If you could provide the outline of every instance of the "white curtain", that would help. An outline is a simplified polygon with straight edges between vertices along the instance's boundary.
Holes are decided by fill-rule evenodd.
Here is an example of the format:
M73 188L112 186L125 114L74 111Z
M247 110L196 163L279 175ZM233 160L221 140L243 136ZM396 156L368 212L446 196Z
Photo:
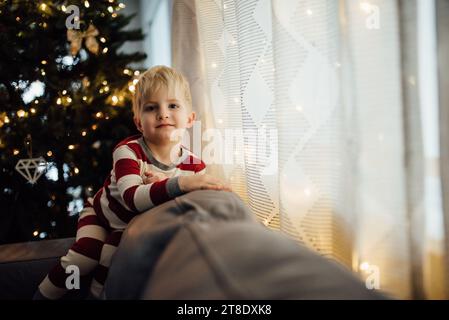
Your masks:
M358 273L370 288L374 287L400 298L444 298L443 234L436 235L425 227L430 214L435 222L442 217L440 188L435 184L431 186L426 178L430 175L439 181L438 158L426 156L425 126L422 122L419 92L418 56L418 17L416 1L382 0L365 2L349 0L174 0L172 22L173 66L187 75L192 84L194 106L201 122L203 159L212 168L212 172L227 180L260 220L270 228L277 229L325 256L339 261Z

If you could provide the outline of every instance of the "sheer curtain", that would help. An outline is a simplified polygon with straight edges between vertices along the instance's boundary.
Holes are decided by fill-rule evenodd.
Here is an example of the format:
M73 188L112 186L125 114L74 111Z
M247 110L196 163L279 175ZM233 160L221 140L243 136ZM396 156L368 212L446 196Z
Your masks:
M341 262L359 274L369 287L382 290L400 298L444 298L443 232L436 234L425 223L437 223L442 217L440 185L430 182L429 177L441 181L437 168L440 159L426 153L426 146L437 141L437 132L430 132L430 140L423 138L430 128L421 118L419 58L420 26L416 1L294 0L173 0L172 32L173 66L184 72L192 83L194 106L201 122L203 160L212 167L212 172L227 180L260 220L270 228L279 230L323 255ZM430 67L429 77L435 77L437 72ZM429 25L428 16L421 24Z

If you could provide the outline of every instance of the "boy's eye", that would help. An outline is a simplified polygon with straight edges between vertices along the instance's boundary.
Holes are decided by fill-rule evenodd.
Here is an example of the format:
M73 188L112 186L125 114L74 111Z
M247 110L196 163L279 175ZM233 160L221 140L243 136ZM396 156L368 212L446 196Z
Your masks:
M146 106L144 107L144 111L153 111L155 108L155 106L151 105Z
M169 107L172 108L177 108L180 107L176 104L170 104Z

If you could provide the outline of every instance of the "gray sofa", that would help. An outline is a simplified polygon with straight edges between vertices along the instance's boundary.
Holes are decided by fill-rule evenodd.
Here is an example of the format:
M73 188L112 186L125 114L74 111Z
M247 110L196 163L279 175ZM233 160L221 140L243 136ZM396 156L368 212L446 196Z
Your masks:
M114 257L105 286L106 299L384 299L383 295L369 290L347 269L312 252L279 232L268 229L256 220L248 208L235 193L222 191L201 190L186 194L146 212L133 219L124 234L120 245ZM30 299L38 285L50 268L72 243L73 238L22 244L0 246L0 299ZM72 292L68 299L80 299L86 292Z
M65 255L67 251L74 242L74 238L68 238L66 239L48 240L42 241L0 245L0 300L11 299L19 299L28 300L32 298L38 285L49 271L57 262L60 256ZM80 292L72 292L66 299L74 299L84 297L85 291Z

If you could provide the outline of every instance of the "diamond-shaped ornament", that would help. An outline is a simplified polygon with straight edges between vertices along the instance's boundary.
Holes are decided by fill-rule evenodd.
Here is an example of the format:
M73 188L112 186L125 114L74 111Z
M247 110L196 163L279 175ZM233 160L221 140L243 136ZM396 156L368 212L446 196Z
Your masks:
M47 163L43 157L38 158L20 159L16 164L15 168L24 178L28 180L28 183L35 184L47 167Z

